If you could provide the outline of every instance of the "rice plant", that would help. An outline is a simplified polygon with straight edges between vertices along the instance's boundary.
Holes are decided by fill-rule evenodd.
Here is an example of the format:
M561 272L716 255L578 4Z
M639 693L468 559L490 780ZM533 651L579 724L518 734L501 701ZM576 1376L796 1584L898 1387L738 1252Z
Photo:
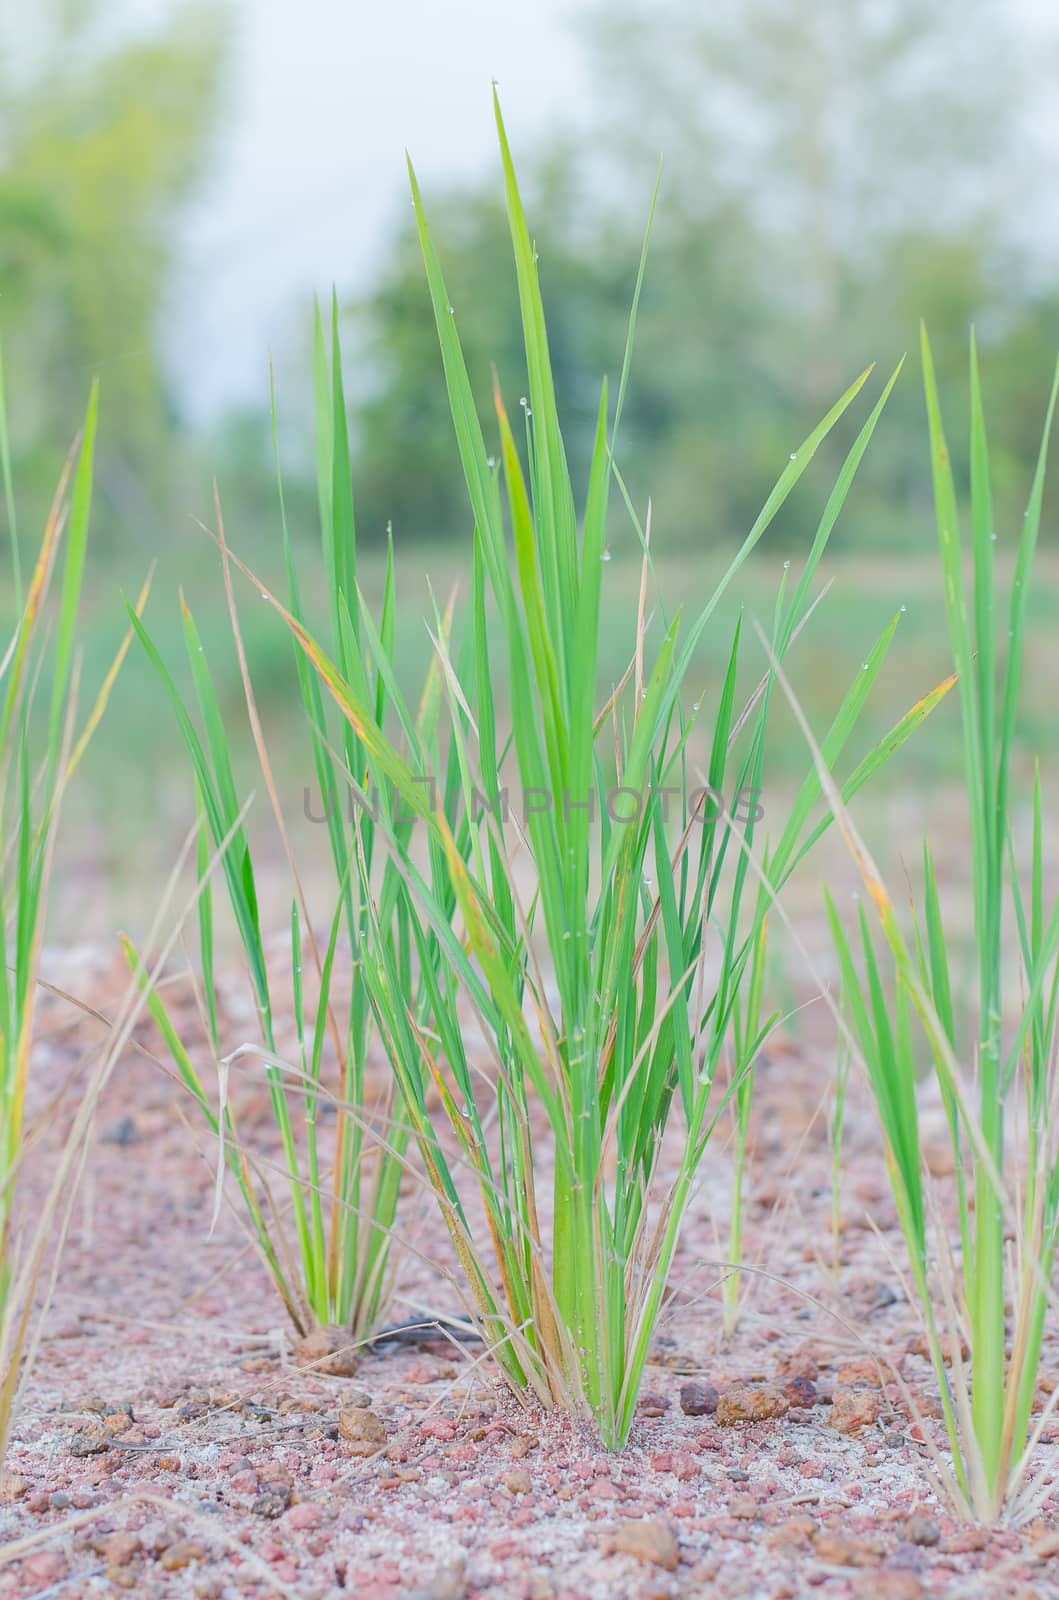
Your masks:
M120 650L80 730L76 720L78 682L77 621L91 510L98 391L93 387L80 438L68 457L56 489L33 568L23 577L2 367L0 360L0 477L10 538L10 591L15 615L12 634L0 661L0 895L2 902L0 965L0 1458L5 1449L31 1331L34 1295L43 1259L30 1222L18 1211L18 1182L30 1135L28 1107L40 958L54 851L64 790L104 710L128 641ZM58 605L50 603L58 581Z
M868 1073L885 1138L889 1170L939 1386L949 1455L946 1478L960 1510L985 1520L1027 1518L1047 1491L1043 1471L1033 1472L1033 1452L1053 1405L1035 1422L1033 1411L1059 1231L1059 1126L1056 1119L1056 1007L1059 990L1059 903L1047 897L1040 774L1021 801L1033 818L1028 851L1020 853L1013 770L1029 589L1041 521L1046 459L1059 379L1058 368L1025 515L1015 543L1011 593L1005 609L997 592L994 552L1003 547L994 524L989 450L974 340L970 356L970 581L960 529L960 506L946 442L928 339L923 331L922 353L938 533L953 667L958 676L972 879L976 985L966 1026L956 1013L944 897L928 843L923 848L921 902L904 928L879 874L836 795L834 801L859 864L890 956L883 960L865 907L858 917L861 962L832 902L828 907L856 1041ZM954 1161L953 1193L946 1197L958 1221L958 1239L951 1239L942 1203L922 1177L915 1047L924 1032L945 1108Z
M529 378L520 446L498 388L493 418L478 417L451 301L413 171L411 184L454 426L474 524L468 623L458 649L447 617L434 619L448 736L441 765L394 681L385 639L364 602L343 621L349 649L330 655L297 616L272 599L353 731L360 767L348 763L361 820L356 864L369 923L359 970L427 1175L467 1280L468 1304L514 1393L591 1418L608 1448L625 1442L674 1251L707 1143L728 1095L715 1081L721 1059L737 1045L732 1082L748 1072L771 1022L749 977L763 957L767 894L748 890L748 863L758 827L772 671L739 710L739 624L709 710L686 708L681 694L721 598L869 374L857 379L789 460L710 601L688 627L661 611L658 638L646 623L650 551L614 459L644 265L641 261L614 414L604 383L585 493L577 498L558 419L538 269L498 105L497 120ZM601 704L597 695L612 489L624 497L644 546L644 578L627 673ZM773 646L782 660L813 609L810 586L896 372L845 458L797 584L782 577L773 622ZM821 782L812 769L766 850L766 879L775 892L831 819L809 824ZM827 739L829 758L840 757L893 639L895 616L856 674ZM853 794L926 715L937 697L927 697L848 777ZM386 681L396 725L391 734L377 717L368 668ZM505 660L511 707L499 705L494 676ZM541 1149L555 1154L550 1196L541 1182ZM398 817L417 820L425 849L415 851ZM430 1115L430 1091L442 1102L440 1127ZM385 843L385 869L369 852ZM500 439L495 459L485 430Z
M252 853L243 819L250 800L238 794L229 739L202 641L189 607L181 600L185 647L197 705L198 724L144 624L133 623L176 716L193 772L202 824L201 858L227 841L221 867L259 1019L257 1038L221 1041L216 994L214 908L209 883L200 895L198 977L212 1058L221 1090L215 1103L156 986L147 1001L185 1086L192 1092L221 1151L218 1186L227 1165L239 1186L252 1236L299 1335L320 1327L347 1329L353 1344L377 1327L392 1292L391 1238L410 1131L392 1094L372 1104L366 1075L372 1021L366 988L357 979L367 917L354 858L353 837L369 872L373 856L372 822L364 818L355 834L344 799L347 775L362 772L359 743L347 721L330 729L320 682L298 651L298 677L316 777L322 794L335 879L326 941L318 941L285 822L244 652L218 505L218 525L233 634L245 691L248 723L290 875L290 991L279 1011L269 970ZM323 560L331 605L332 649L347 673L363 652L357 636L356 544L337 308L332 306L330 347L318 309L314 337L317 461ZM225 1085L236 1062L254 1059L263 1065L282 1147L288 1227L263 1166L241 1140ZM394 666L396 598L391 546L377 635L378 667L362 685L378 723L387 717ZM279 503L292 617L303 615L280 478ZM429 742L439 699L428 683L419 724L419 736ZM276 1035L277 1016L292 1015L297 1048L282 1052ZM352 959L352 982L334 980L347 964L343 938ZM128 958L137 967L137 952L127 943Z

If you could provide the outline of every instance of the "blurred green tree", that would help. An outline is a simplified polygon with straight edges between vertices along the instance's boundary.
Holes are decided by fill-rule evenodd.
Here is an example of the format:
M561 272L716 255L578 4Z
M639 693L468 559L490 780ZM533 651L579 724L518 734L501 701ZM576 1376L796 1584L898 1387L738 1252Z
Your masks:
M469 510L454 447L435 328L414 221L409 217L398 229L371 293L350 307L360 376L355 404L357 447L355 479L359 523L366 538L382 537L390 520L397 535L447 539L468 530ZM569 429L572 452L588 453L598 400L597 375L614 362L615 338L634 280L635 262L618 250L609 252L597 236L586 243L579 235L580 204L573 162L554 155L536 166L534 216L540 227L538 246L549 310L556 383ZM428 204L479 406L488 428L493 413L492 372L495 367L510 409L515 409L527 386L502 186L493 183L428 196Z
M784 0L712 0L707 7L684 0L609 0L591 5L581 26L603 93L596 112L605 131L596 165L646 173L664 150L668 201L691 230L733 206L745 216L757 243L747 259L758 301L770 311L768 361L788 436L803 429L870 358L890 367L904 350L916 350L919 317L930 323L942 388L961 392L969 324L975 322L986 359L995 372L1007 366L1056 312L1034 294L1032 284L1055 267L1056 238L1024 224L1056 177L1034 128L1051 97L1057 56L1055 19L1033 25L1002 0L981 0L970 18L964 0L814 0L794 8ZM887 543L916 537L906 512L912 503L930 513L918 385L904 382L896 392L845 520L845 537ZM1044 358L1033 375L1031 408L1039 408L1051 374ZM822 482L845 439L841 429L819 465ZM1024 462L1036 447L1031 428L1017 446ZM744 382L738 363L729 370L734 386ZM732 419L721 413L718 425L731 436Z
M6 40L0 23L0 318L18 483L35 512L73 433L92 375L102 377L102 422L97 470L104 538L108 523L148 536L159 531L166 489L180 469L180 451L159 354L159 335L181 206L204 165L217 112L228 26L226 6L182 5L150 36L134 35L94 3L42 0L32 18L14 18Z
M724 446L705 454L702 414L734 405L742 409L747 436L770 380L755 372L738 392L728 382L729 362L765 333L768 310L746 297L743 257L750 243L743 221L735 212L697 230L666 224L653 245L640 312L635 376L627 401L620 453L630 480L650 492L661 459L684 530L715 514L726 525L733 506L745 510L747 487L766 442L759 434L737 473L722 459ZM398 227L380 275L369 294L351 306L360 378L353 385L357 445L355 478L359 523L366 538L380 537L391 520L397 534L446 540L468 531L470 514L453 444L436 332L412 220ZM583 185L584 169L573 149L555 144L532 168L531 203L557 388L572 457L588 459L602 373L610 373L615 394L652 184L643 184L638 204L623 195L621 205L604 205ZM494 180L427 199L481 413L490 427L494 365L510 409L526 387L509 235L500 184Z
M963 388L968 324L976 322L994 393L1021 384L1024 416L1037 415L1050 374L1046 358L1025 373L1025 353L1056 319L1059 302L1034 292L1056 242L1023 226L1035 189L1048 189L1043 159L1028 143L1026 109L1047 86L1051 55L998 0L983 0L968 28L962 0L817 0L793 9L786 0L609 0L589 6L581 27L598 93L579 134L538 157L532 210L563 411L581 449L601 372L618 370L642 227L660 152L665 163L619 457L640 511L653 496L655 528L698 548L742 533L791 450L846 383L873 358L888 370L916 343L919 316L929 320L942 387ZM369 537L392 517L398 530L449 538L469 516L454 463L437 345L413 227L402 221L377 284L354 309L365 381L356 397L358 497ZM491 412L490 363L495 360L507 394L521 393L515 299L499 184L491 179L429 203L483 414ZM899 384L845 515L840 543L913 546L927 535L931 515L918 384ZM811 493L791 502L772 537L798 547L818 508ZM1034 424L997 458L1001 497L1035 450ZM811 477L822 490L850 436L837 429Z

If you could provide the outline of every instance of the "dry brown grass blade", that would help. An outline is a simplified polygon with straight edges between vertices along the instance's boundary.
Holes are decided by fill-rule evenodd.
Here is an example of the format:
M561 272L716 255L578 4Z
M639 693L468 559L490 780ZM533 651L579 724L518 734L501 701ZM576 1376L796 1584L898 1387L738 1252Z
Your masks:
M136 1489L85 1511L71 1513L59 1521L0 1547L0 1567L18 1562L38 1548L79 1529L110 1518L123 1508L144 1504L154 1506L174 1518L194 1523L212 1539L219 1540L252 1569L258 1581L287 1600L299 1600L298 1593L277 1576L273 1567L242 1542L226 1532L215 1517L207 1517L190 1505L168 1498L148 1489ZM66 1579L50 1593L69 1588L73 1579Z
M125 990L105 1048L101 1050L79 1105L36 1220L22 1265L9 1288L8 1306L18 1306L20 1319L33 1301L40 1284L45 1284L43 1303L39 1308L31 1336L24 1335L13 1348L4 1329L0 1329L0 1351L5 1361L5 1388L11 1383L10 1403L0 1418L0 1458L6 1443L20 1387L38 1352L46 1315L54 1294L63 1249L78 1198L100 1099L129 1043L145 997L134 975ZM227 838L207 863L206 870L182 906L172 928L160 946L151 980L157 980L210 874L216 869L228 844ZM161 897L149 932L148 949L156 943L198 832L194 827L185 839Z

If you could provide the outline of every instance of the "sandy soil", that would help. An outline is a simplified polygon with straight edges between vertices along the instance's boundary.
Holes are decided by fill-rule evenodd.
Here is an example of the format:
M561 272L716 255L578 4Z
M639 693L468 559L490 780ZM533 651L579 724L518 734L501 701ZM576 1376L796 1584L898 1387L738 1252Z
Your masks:
M895 1268L902 1255L882 1159L855 1094L845 1154L839 1282L830 1271L830 1153L822 1108L831 1067L827 1027L805 1022L800 1037L778 1041L760 1070L750 1187L747 1297L738 1333L724 1341L715 1284L731 1171L721 1139L706 1161L628 1449L614 1457L568 1421L522 1410L495 1386L478 1348L427 1335L369 1350L349 1380L298 1368L280 1307L231 1214L208 1239L213 1183L208 1157L184 1124L185 1098L157 1069L131 1052L109 1088L89 1181L7 1463L0 1508L0 1597L134 1594L219 1600L245 1594L388 1600L399 1596L584 1600L613 1596L886 1597L1059 1594L1059 1507L1023 1529L991 1532L957 1523L932 1489L925 1448L894 1384L872 1358L894 1361L915 1393L931 1395L929 1364L908 1348L918 1329ZM780 1391L786 1411L774 1419L723 1425L713 1396L746 1381ZM458 1313L450 1285L411 1261L394 1314L413 1306ZM55 1085L76 1058L75 1040L58 1036L41 1050L40 1077ZM352 1407L372 1412L382 1430L381 1443L350 1444L337 1425ZM101 956L76 959L80 988L114 989L118 977ZM268 1147L268 1114L248 1096L242 1127ZM414 1239L424 1256L444 1255L439 1228L428 1215ZM45 1180L47 1145L27 1176L27 1193ZM1054 1335L1045 1369L1059 1374Z

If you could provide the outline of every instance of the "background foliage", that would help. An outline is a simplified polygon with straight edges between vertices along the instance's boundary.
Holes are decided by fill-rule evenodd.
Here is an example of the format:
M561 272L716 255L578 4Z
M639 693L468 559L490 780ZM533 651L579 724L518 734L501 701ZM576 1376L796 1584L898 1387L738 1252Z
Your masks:
M618 463L641 515L651 497L656 548L679 569L668 589L701 601L798 440L869 360L888 372L928 319L943 404L960 407L968 327L974 320L990 400L996 521L1002 542L1016 531L1059 331L1059 239L1050 235L1043 200L1054 188L1049 92L1055 59L1000 0L979 0L971 28L958 0L821 0L793 10L779 0L585 0L576 20L594 94L536 147L517 151L540 263L560 411L575 472L588 462L599 377L615 374L660 153L664 164ZM242 5L173 0L156 24L119 26L99 0L43 0L32 16L0 21L0 320L21 526L38 529L91 374L101 374L94 565L86 584L88 672L99 674L122 624L118 588L134 593L149 562L160 561L159 588L186 587L205 632L222 607L213 551L192 520L212 516L212 481L218 479L229 537L269 582L282 568L268 395L197 430L165 360L187 311L177 270L182 224L234 140L231 65ZM410 208L400 207L374 280L354 293L338 273L361 575L368 589L380 585L388 525L411 578L399 665L418 674L428 645L419 625L427 570L438 593L465 574L471 520L454 455L437 344ZM857 653L880 617L862 608L916 599L915 555L931 552L931 495L919 387L906 375L897 386L832 542L852 573L827 649ZM494 363L511 408L528 388L495 172L431 197L443 262L477 403L488 417ZM135 676L128 674L84 790L104 850L111 809L152 822L179 807L163 786L172 756ZM289 525L295 542L317 541L308 307L290 306L290 346L304 352L301 384L284 381L279 422ZM760 591L771 594L779 560L799 557L852 435L843 423L818 453L802 496L771 530ZM289 648L249 617L245 634L262 706L282 726L292 686ZM900 661L916 683L943 669L929 625L911 603ZM617 518L611 592L636 602L621 559L638 555L633 527ZM222 713L241 703L234 658L215 667ZM832 663L807 651L807 705ZM944 719L913 760L929 764L947 737ZM967 477L962 429L952 430L957 482ZM903 683L879 712L880 728L906 697ZM1024 724L1047 713L1029 688ZM164 616L157 624L162 645L179 643ZM1046 505L1041 544L1055 543Z

